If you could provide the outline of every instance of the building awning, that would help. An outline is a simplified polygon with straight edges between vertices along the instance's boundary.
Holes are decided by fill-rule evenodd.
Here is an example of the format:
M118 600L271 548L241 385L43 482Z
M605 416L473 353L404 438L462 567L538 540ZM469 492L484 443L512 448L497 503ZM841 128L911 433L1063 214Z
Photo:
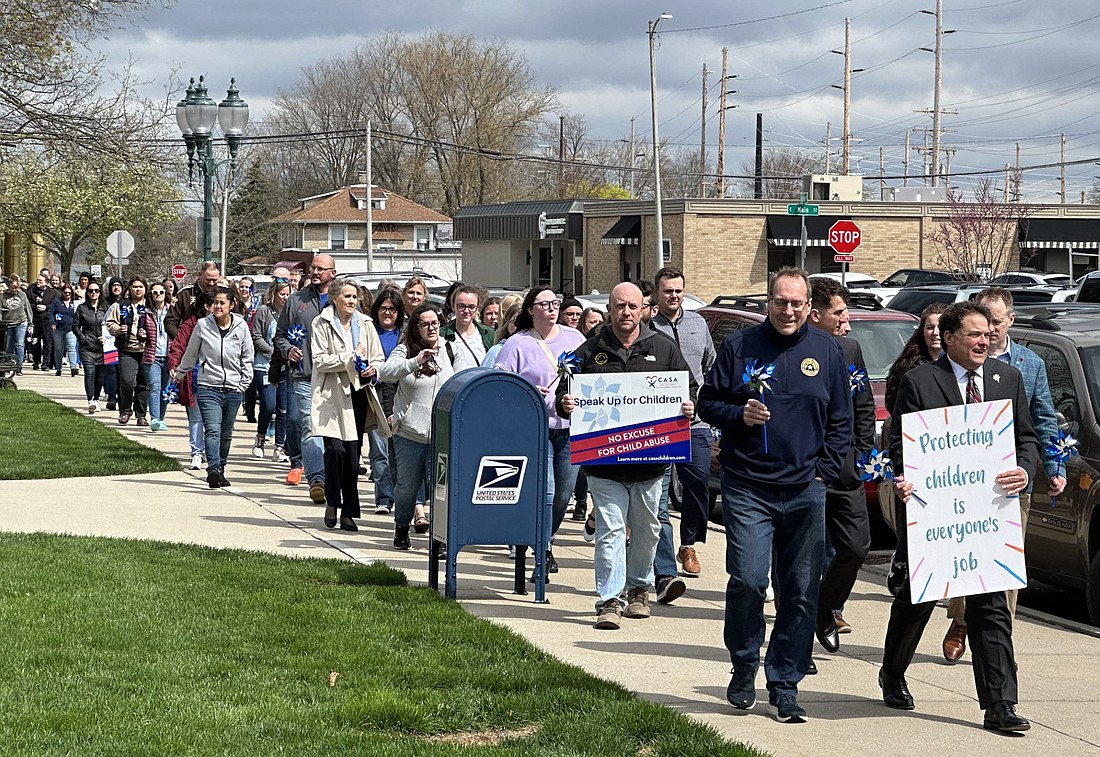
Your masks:
M1032 218L1019 220L1018 242L1021 248L1038 249L1060 248L1065 249L1100 249L1100 219L1048 219Z
M768 215L767 220L767 239L770 244L782 247L797 247L801 245L801 232L802 222L801 217L788 215ZM828 230L836 221L849 219L839 216L806 216L805 221L808 247L828 247Z
M600 245L640 245L641 215L622 216L601 239Z
M278 262L272 269L281 267L285 267L289 270L300 269L304 271L308 266L308 261L286 259Z

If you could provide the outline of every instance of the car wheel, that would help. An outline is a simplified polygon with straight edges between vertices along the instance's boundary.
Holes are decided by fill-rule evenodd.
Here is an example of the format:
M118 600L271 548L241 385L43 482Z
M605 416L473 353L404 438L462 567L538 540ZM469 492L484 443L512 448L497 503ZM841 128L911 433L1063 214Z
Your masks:
M1100 551L1092 559L1087 578L1086 597L1088 611L1093 624L1100 625Z

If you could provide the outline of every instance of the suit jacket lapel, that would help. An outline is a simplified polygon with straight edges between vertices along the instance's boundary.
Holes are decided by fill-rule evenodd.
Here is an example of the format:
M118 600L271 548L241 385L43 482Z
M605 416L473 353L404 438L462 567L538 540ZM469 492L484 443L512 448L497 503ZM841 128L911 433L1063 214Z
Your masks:
M957 405L963 402L962 396L952 368L944 352L935 362L935 368L934 375L948 405Z

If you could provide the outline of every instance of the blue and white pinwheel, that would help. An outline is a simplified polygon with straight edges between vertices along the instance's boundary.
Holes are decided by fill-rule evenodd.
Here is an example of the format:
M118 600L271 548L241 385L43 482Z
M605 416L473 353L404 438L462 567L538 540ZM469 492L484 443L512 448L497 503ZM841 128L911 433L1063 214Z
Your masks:
M174 380L169 382L162 392L162 397L165 403L168 404L178 403L179 397L179 388L176 382Z
M848 365L850 384L850 392L852 397L861 393L867 389L868 385L868 378L866 370L859 368L853 364Z
M1060 429L1057 435L1050 437L1050 443L1046 446L1045 451L1048 457L1053 461L1063 466L1073 457L1079 455L1077 447L1078 440L1071 436L1065 433L1065 431ZM1051 502L1053 508L1056 504L1056 497L1051 496Z
M301 350L307 335L305 327L301 324L293 324L288 327L287 334L287 338L291 345ZM302 370L302 359L296 362L298 370Z
M557 374L555 378L549 385L548 390L554 387L563 376L571 377L578 372L580 365L580 360L574 351L570 350L565 350L559 356L557 366Z
M861 480L879 483L894 479L893 465L885 450L881 451L873 447L870 452L861 452L857 460L857 468Z
M132 311L130 305L126 304L122 304L119 311L120 313L120 317L124 323L130 319Z
M756 358L747 362L742 378L748 389L752 393L758 394L761 402L763 402L764 392L770 389L768 382L774 378L776 368L775 364L761 364ZM768 453L767 430L766 423L761 424L764 452Z
M354 365L356 373L360 375L367 370L370 366L369 362L360 355L355 353L354 358ZM374 386L381 384L376 374L366 379L362 379L367 385Z

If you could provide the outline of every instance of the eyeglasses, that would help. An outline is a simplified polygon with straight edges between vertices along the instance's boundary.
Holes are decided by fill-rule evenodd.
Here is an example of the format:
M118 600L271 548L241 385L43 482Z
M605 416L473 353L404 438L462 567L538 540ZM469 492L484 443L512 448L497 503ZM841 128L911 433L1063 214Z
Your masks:
M789 300L777 298L770 298L769 303L773 308L779 311L786 311L788 307L796 311L803 309L807 304L807 302L802 300Z
M378 309L380 313L397 313L397 308L390 306L380 306Z
M99 293L101 289L95 288L88 288L86 291L89 293Z
M314 265L310 267L310 272L314 272L318 273L335 270L335 267L323 267Z
M536 302L533 305L547 311L560 308L561 304L560 300L555 299L555 300Z
M471 311L475 311L477 308L477 304L455 304L455 310Z
M419 322L418 327L429 330L434 330L439 328L439 321L433 321L431 322Z
M152 293L154 296L158 296L158 295L162 296L166 294L166 290L153 290Z

